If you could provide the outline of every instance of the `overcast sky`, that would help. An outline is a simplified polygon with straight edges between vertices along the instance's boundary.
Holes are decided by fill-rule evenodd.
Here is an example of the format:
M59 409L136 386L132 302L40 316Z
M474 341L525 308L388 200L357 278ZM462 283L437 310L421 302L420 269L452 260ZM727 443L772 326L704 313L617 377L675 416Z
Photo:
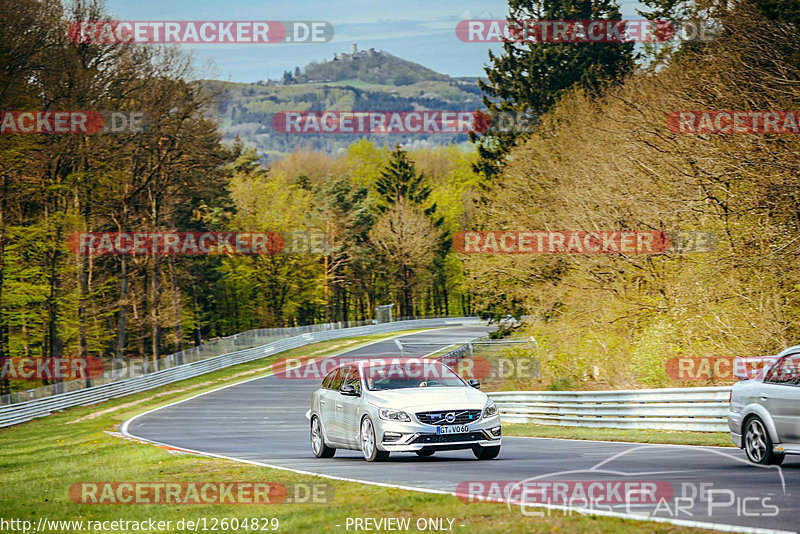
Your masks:
M361 49L376 48L452 76L481 76L487 59L488 43L464 43L455 36L455 24L464 19L505 19L508 3L498 0L405 0L401 2L350 0L215 0L108 0L108 7L116 20L262 20L266 21L309 20L324 20L333 24L335 36L329 43L319 44L180 45L191 51L201 69L201 76L240 82L252 82L269 78L276 79L285 71L312 61L331 60L335 52L349 52L354 42ZM623 17L635 18L636 1L624 0L622 4Z

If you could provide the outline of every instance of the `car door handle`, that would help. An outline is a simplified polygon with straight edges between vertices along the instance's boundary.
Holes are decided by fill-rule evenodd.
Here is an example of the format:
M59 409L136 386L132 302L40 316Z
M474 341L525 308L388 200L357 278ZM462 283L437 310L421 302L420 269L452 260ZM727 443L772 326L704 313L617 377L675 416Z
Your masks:
M337 403L336 405L336 409L339 410L340 410L344 407L343 406L341 403Z
M760 398L761 401L767 401L769 397L765 395L762 395Z
M319 401L320 405L322 405L326 404L326 401L322 400Z

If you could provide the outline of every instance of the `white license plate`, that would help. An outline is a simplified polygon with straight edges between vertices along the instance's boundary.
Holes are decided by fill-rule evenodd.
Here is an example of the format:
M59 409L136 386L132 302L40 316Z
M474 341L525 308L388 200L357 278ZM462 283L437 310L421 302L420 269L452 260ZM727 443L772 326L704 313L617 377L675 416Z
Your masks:
M439 426L438 425L436 433L440 435L443 434L450 434L469 433L469 425L464 425Z

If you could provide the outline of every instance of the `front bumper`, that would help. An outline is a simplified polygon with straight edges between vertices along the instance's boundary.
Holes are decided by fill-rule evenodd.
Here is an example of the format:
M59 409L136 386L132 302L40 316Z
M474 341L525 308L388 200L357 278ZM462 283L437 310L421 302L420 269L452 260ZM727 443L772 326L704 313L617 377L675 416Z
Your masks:
M444 450L453 450L470 448L476 445L491 447L500 445L502 433L500 417L496 415L478 421L469 425L469 433L436 435L436 426L413 422L403 422L380 420L380 428L376 429L380 437L379 449L394 452L412 452L425 449Z

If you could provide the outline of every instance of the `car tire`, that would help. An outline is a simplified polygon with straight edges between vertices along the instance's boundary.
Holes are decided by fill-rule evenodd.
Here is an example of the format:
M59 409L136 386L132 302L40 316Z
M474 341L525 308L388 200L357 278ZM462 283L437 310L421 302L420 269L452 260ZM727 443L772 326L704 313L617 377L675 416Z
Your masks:
M324 435L319 419L316 415L311 418L310 436L313 454L317 458L331 458L335 455L336 449L328 446L325 444Z
M785 458L785 454L778 454L773 452L773 443L764 423L759 417L755 416L747 420L745 426L743 439L744 449L748 458L752 463L760 465L781 465Z
M415 451L416 454L421 457L429 457L434 455L436 451L434 450L428 449L426 450L425 449L421 450Z
M499 454L501 447L497 446L484 447L479 445L477 445L472 448L474 454L478 460L488 460L495 459Z
M361 425L361 430L359 435L361 443L361 447L362 453L366 461L371 462L377 462L384 461L389 458L390 453L387 451L381 451L378 449L375 435L374 427L370 418L368 417L363 417Z

